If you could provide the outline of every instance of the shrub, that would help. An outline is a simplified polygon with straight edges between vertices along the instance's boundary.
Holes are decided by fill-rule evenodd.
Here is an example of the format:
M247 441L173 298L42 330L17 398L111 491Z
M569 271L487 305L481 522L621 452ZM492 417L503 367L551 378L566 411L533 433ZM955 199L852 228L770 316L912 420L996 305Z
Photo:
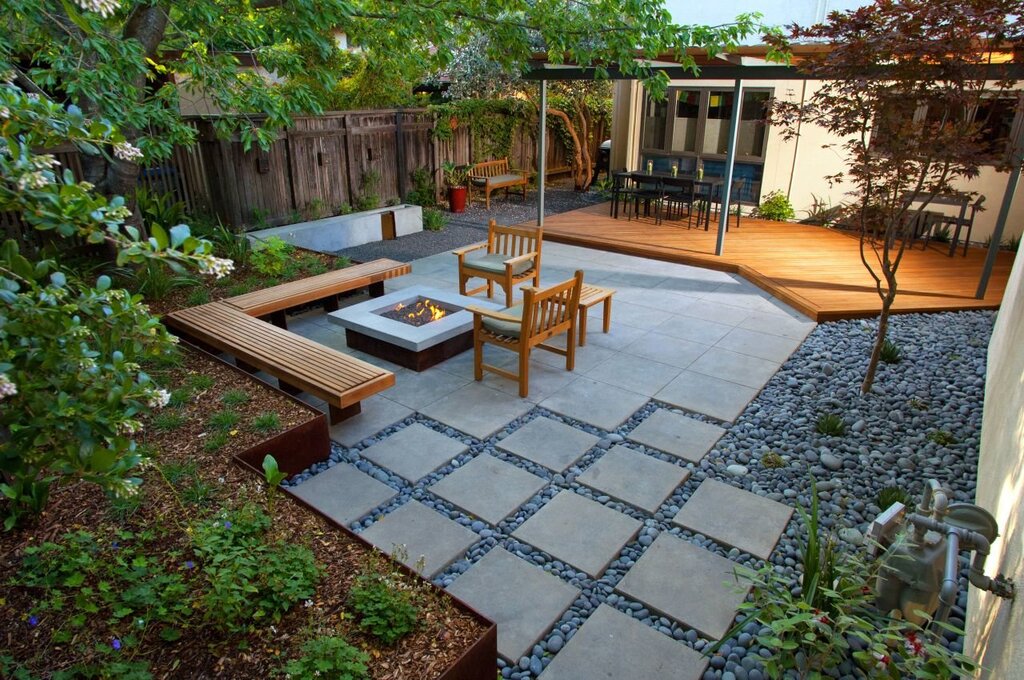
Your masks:
M830 436L842 436L845 432L845 424L841 416L834 414L824 414L817 420L816 429L819 434Z
M348 643L344 638L332 636L324 636L309 640L302 645L302 656L287 662L282 669L283 674L295 678L305 678L322 677L334 680L362 680L369 678L368 671L369 655Z
M373 573L364 573L359 576L349 594L349 604L359 617L359 626L387 644L394 644L398 639L415 629L418 622L418 609L412 604L412 593L390 576Z
M877 500L877 504L883 511L890 507L897 502L909 507L911 502L909 492L898 486L886 486L878 493Z
M785 462L781 456L774 452L770 451L763 454L761 458L761 463L763 467L772 469L785 467Z
M425 208L423 211L423 228L429 231L440 231L444 229L448 221L447 215L442 211L432 208Z
M164 263L156 261L147 261L135 273L136 290L148 300L159 300L163 298L173 290L179 288L196 285L200 282L194 277L190 277L172 274Z
M180 201L175 201L173 195L169 193L159 194L143 186L138 186L135 190L135 198L137 207L147 227L155 224L166 229L173 227L185 221L185 204Z
M273 236L259 242L250 256L251 264L259 273L270 276L280 275L289 261L291 255L295 248L279 237Z
M795 218L795 211L787 196L780 191L774 191L763 197L756 210L756 216L766 219L780 221L786 221Z
M412 183L414 188L406 195L406 202L410 204L422 206L424 208L433 208L437 206L437 188L432 175L429 169L425 167L421 167L414 170L411 174Z
M257 507L250 504L193 527L193 542L192 547L205 579L204 589L197 599L207 621L228 632L245 632L252 625L267 620L277 621L293 604L313 597L320 571L309 548L280 541L268 542L266 534L271 524L270 518Z
M880 357L881 361L891 364L898 363L901 359L901 351L898 345L894 342L888 339L884 339L880 352Z
M381 199L378 192L382 177L378 171L370 169L363 172L361 180L361 189L362 193L354 199L354 205L357 211L371 210L380 207L381 203Z

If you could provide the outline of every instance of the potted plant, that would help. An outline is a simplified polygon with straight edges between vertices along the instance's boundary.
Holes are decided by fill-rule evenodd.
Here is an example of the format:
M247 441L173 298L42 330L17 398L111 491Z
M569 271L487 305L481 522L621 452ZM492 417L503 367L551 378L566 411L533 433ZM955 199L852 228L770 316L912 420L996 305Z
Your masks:
M466 204L468 187L468 171L466 166L459 166L449 160L442 164L443 180L447 191L450 210L455 213L464 212Z

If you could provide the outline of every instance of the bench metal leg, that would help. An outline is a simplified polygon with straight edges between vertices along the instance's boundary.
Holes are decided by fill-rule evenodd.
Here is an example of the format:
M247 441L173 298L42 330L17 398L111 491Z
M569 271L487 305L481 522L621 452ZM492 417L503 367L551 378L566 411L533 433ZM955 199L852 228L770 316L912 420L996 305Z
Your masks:
M372 297L378 297L383 296L385 292L384 284L383 280L375 283L369 284L368 289L369 295Z
M295 395L300 394L303 390L285 382L284 380L278 379L278 383L279 387L282 391L294 396Z
M329 403L329 421L331 425L336 424L361 412L361 402L357 402L345 408L338 407Z
M251 373L255 373L259 371L257 367L235 357L235 365L242 370Z
M284 309L270 313L270 322L275 326L287 330L287 315Z

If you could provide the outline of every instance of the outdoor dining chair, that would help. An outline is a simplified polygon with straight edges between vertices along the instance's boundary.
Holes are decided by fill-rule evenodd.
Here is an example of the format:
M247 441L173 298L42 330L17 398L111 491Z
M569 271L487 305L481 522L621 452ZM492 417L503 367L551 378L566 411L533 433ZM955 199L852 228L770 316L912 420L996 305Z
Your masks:
M957 215L949 215L937 214L930 222L925 238L924 248L927 249L928 244L935 234L944 228L953 228L949 256L953 256L959 241L961 230L966 229L964 244L963 256L966 257L972 229L976 214L984 208L985 196L980 195L970 207L970 214L962 219Z
M495 311L470 305L465 308L473 314L474 378L478 381L482 380L484 371L492 372L519 383L519 397L528 397L530 353L535 347L566 356L566 371L574 370L579 298L583 284L583 271L576 270L575 277L542 290L534 287L523 288L524 299L520 304ZM518 369L515 373L483 363L483 347L487 342L518 354ZM544 342L563 333L567 335L564 349Z

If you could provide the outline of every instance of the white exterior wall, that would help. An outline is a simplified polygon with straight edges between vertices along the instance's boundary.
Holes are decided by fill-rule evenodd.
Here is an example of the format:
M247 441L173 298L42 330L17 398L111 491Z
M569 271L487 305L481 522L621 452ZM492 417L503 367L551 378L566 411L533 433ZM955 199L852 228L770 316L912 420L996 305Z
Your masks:
M784 141L775 127L768 129L761 195L778 190L789 196L799 219L806 216L816 197L835 205L848 200L849 183L830 187L824 177L843 171L846 166L841 148L823 149L823 145L839 141L819 126L803 124L798 140ZM632 112L639 120L631 127L613 119L612 137L613 169L624 167L637 168L639 160L639 133L643 88L629 87L620 82L615 89L615 117ZM972 242L983 243L992 233L1006 187L1008 173L995 171L991 165L981 167L979 176L972 181L958 182L957 188L964 191L974 191L986 196L985 210L976 218L971 237ZM776 97L790 101L806 100L817 88L820 81L744 81L744 86L751 88L773 88ZM1024 182L1019 182L1002 238L1020 237L1024 231ZM710 87L731 89L735 83L728 81L708 80L704 81L672 81L672 87ZM616 162L615 149L630 149L630 154L622 163ZM631 128L633 137L619 137ZM931 206L932 210L949 211L943 207ZM623 101L632 96L640 101Z

